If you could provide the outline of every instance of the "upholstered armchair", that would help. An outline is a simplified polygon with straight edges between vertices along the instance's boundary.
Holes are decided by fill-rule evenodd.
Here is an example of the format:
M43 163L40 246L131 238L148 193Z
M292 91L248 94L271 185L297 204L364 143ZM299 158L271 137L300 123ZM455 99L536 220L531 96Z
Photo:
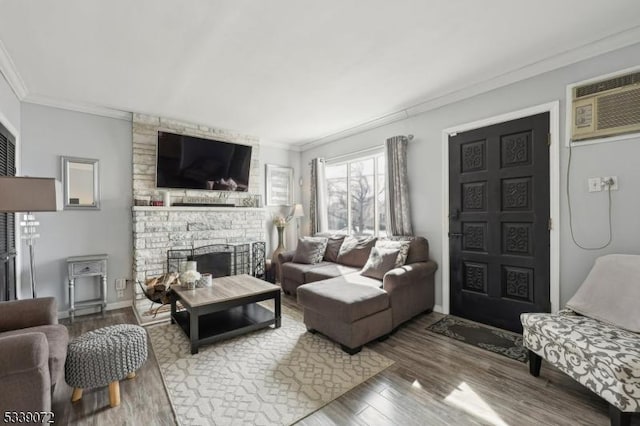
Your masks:
M3 390L0 394L0 413L11 411L51 411L51 395L56 383L62 377L69 338L67 328L57 322L57 305L54 298L34 299L4 302L0 302L0 383Z

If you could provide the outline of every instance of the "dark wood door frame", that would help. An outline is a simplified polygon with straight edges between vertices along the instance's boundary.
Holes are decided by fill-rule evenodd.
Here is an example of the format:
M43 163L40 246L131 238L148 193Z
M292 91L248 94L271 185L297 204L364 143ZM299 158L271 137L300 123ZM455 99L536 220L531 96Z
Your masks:
M449 240L449 150L449 137L460 132L476 129L549 111L550 117L549 127L551 136L551 145L549 150L550 188L550 214L552 225L550 236L550 288L551 312L559 311L560 296L559 279L559 255L560 243L559 239L560 173L559 110L559 100L549 103L536 106L445 129L442 133L443 153L442 162L443 166L442 231L442 264L440 270L442 274L442 306L436 306L435 310L446 314L450 314L450 280L449 271L450 267Z

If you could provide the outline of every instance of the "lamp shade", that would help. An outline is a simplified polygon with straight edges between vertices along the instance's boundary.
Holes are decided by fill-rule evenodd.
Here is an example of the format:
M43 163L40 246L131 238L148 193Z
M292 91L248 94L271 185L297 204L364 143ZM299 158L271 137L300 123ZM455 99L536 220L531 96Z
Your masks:
M60 210L62 205L60 197L61 192L59 183L53 178L21 177L8 177L2 176L0 179L0 212L36 212L55 211Z
M302 217L304 217L304 213L303 208L301 204L296 204L294 208L293 215L291 215L295 218Z

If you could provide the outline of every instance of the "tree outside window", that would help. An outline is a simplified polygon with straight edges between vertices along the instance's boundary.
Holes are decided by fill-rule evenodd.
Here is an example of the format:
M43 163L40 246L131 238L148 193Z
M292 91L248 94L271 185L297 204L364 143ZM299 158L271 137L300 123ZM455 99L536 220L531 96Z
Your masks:
M326 169L328 200L328 219L330 232L358 235L365 235L386 236L385 205L385 159L383 153L364 158L336 164L327 164Z

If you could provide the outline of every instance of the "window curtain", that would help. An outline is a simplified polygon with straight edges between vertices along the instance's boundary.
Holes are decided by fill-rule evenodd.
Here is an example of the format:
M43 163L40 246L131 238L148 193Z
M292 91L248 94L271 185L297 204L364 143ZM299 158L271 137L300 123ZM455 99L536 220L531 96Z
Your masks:
M385 150L387 169L386 177L387 209L387 231L393 236L412 236L413 232L410 211L410 204L408 184L407 165L407 149L408 141L413 137L399 136L395 136L386 140L385 145Z
M311 185L310 208L311 235L327 231L328 221L328 216L327 195L325 169L325 160L322 158L316 158L311 160Z

